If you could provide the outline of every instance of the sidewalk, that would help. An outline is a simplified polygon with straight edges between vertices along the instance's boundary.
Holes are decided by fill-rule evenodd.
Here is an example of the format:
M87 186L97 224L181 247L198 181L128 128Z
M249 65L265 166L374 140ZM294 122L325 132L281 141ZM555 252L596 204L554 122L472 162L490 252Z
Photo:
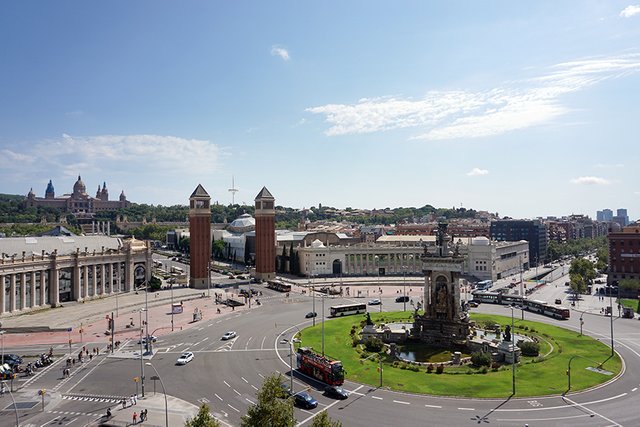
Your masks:
M58 330L45 332L29 331L14 333L7 332L3 337L5 349L13 347L38 344L43 345L68 344L70 338L73 344L96 343L111 343L111 337L105 333L108 329L107 317L113 313L115 318L115 330L114 341L124 341L128 339L139 339L141 335L141 326L148 318L149 334L159 336L189 327L198 323L193 321L193 314L196 309L202 313L202 321L233 312L232 308L216 304L214 298L215 293L225 295L225 290L215 288L210 290L210 297L207 297L207 290L196 290L189 288L178 288L173 290L173 300L169 290L162 290L155 293L150 292L146 295L147 301L145 305L145 292L122 294L118 296L117 307L115 296L93 300L85 303L63 303L62 307L1 318L2 329L45 327ZM182 304L183 313L171 315L171 301ZM234 309L239 311L249 309L246 305ZM142 311L146 304L149 308L148 312Z
M114 405L111 409L112 417L108 419L104 416L90 426L107 426L120 427L133 425L133 413L136 412L137 416L137 424L147 427L159 427L167 425L166 418L168 415L168 426L183 426L187 420L196 416L200 408L185 401L169 395L167 395L167 405L168 411L165 412L165 402L163 393L157 393L153 394L149 394L143 399L139 398L136 405L132 405L128 401L124 410L121 405ZM143 409L148 411L147 418L144 422L140 422L140 413Z

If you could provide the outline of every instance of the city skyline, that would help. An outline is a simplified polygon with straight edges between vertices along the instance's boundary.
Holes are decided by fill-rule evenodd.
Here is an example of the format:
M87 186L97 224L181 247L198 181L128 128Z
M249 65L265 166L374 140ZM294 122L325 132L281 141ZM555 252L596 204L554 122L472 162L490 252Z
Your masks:
M405 3L401 6L379 2L301 4L294 2L229 4L152 2L89 4L75 0L36 5L13 1L3 7L1 32L7 42L0 77L4 101L0 107L0 193L26 195L31 187L40 198L51 178L59 195L69 191L80 174L89 194L106 179L112 200L122 189L133 203L185 205L193 188L202 183L214 202L248 204L265 185L282 205L299 208L322 205L368 209L406 206L465 207L521 218L586 214L594 219L598 210L627 208L631 221L638 218L640 198L633 166L638 160L637 127L640 56L640 7L627 1L514 4L507 2ZM228 192L234 176L237 193Z

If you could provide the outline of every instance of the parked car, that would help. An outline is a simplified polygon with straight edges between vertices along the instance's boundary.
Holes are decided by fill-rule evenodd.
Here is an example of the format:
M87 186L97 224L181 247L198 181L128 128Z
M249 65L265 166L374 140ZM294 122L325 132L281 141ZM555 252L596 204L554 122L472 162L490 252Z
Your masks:
M283 393L283 397L287 398L291 396L291 390L289 384L284 382L281 382L280 387Z
M309 393L302 391L294 395L294 403L298 406L306 409L310 409L317 408L318 404L317 400L312 397Z
M341 400L346 399L349 397L349 393L341 387L337 386L327 386L324 390L324 394L329 397L339 399Z
M469 307L478 307L479 305L479 303L475 301L469 301L468 303Z
M138 344L146 344L147 338L147 336L143 336L138 342ZM149 335L149 341L153 343L154 342L156 342L158 338L157 337L153 335Z
M4 354L4 356L2 359L1 364L7 364L11 366L23 364L23 358L15 354Z
M234 331L228 331L224 333L221 339L223 340L227 340L238 337L237 336L237 333Z
M373 299L369 301L368 300L368 305L381 305L382 303L380 299Z
M310 312L305 315L305 318L313 318L317 316L317 313L315 312Z
M180 355L176 362L176 365L185 365L194 359L194 354L191 352L185 352Z

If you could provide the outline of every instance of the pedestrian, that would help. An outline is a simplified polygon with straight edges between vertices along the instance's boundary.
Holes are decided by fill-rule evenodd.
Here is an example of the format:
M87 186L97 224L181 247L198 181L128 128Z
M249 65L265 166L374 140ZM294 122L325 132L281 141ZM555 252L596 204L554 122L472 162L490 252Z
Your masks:
M90 361L91 361L93 357L93 353L89 355L89 357Z
M137 424L137 413L134 411L132 416L133 424Z
M137 403L137 395L135 394L133 394L133 404L136 405Z
M126 407L126 400L124 397L121 401L122 407L122 409L125 409Z

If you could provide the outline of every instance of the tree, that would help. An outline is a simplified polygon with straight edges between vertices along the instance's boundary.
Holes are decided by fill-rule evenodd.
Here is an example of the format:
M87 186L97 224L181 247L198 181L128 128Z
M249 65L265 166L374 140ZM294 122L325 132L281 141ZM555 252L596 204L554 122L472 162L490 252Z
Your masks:
M202 404L197 415L193 419L189 418L185 424L185 427L220 427L220 423L210 414L210 410L207 404Z
M341 421L335 421L331 419L328 415L326 411L321 411L317 416L312 419L311 427L342 427Z
M569 273L573 283L573 279L572 275L579 276L581 277L584 284L585 288L590 285L592 281L596 276L595 266L592 262L587 259L583 258L577 258L572 261Z
M150 278L149 285L149 290L152 291L156 291L161 289L162 283L161 279L154 275Z
M574 301L579 299L578 295L585 293L587 289L586 283L584 279L581 275L574 273L570 273L570 287L574 295Z
M257 403L249 407L247 414L242 417L241 422L241 427L261 427L265 426L276 427L293 427L295 424L293 413L293 398L284 399L286 396L281 386L282 377L279 375L271 375L265 379L261 388L257 393Z

